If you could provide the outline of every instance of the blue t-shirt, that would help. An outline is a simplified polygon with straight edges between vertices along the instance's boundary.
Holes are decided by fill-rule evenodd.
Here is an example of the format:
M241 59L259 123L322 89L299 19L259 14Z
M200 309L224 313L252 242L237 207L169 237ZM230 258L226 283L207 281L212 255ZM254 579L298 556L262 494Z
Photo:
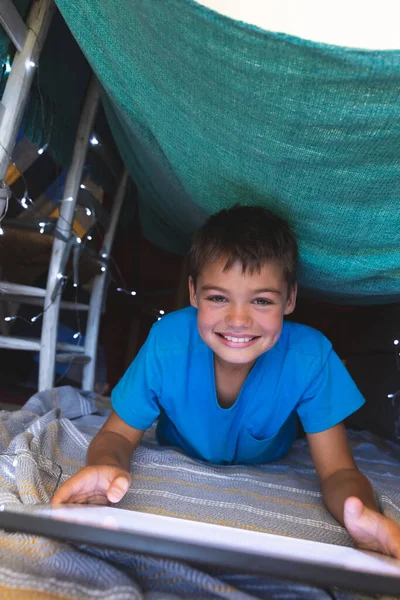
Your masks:
M144 345L112 393L112 405L117 414L128 424L140 430L147 430L158 417L157 436L161 443L178 446L194 457L220 464L261 463L279 459L288 452L296 436L296 412L306 432L313 433L323 431L337 424L364 404L364 399L328 340L318 331L306 326L290 322L284 322L281 335L274 347L260 356L245 380L236 402L229 408L223 408L218 404L214 371L214 353L201 339L197 326L197 309L190 307L165 316L154 325Z

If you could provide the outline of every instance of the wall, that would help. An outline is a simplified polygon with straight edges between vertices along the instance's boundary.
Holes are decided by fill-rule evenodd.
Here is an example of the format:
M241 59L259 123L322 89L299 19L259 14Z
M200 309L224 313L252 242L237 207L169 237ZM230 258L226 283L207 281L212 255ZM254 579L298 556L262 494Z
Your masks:
M198 3L237 20L243 21L271 31L287 33L305 39L337 45L369 49L400 49L400 36L398 24L400 20L400 4L397 0L331 0L199 0Z

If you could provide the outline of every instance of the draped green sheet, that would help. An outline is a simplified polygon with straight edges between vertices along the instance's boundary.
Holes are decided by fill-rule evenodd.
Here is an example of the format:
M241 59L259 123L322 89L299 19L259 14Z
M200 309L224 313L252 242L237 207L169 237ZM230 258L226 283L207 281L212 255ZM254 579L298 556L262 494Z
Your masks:
M119 0L113 3L102 0L55 0L61 12L105 90L106 111L122 155L139 189L142 226L147 237L165 249L180 253L185 252L192 234L206 215L239 202L267 206L289 219L298 236L302 257L301 282L303 291L332 300L348 302L388 302L400 299L400 51L367 51L325 45L266 31L228 19L189 0Z

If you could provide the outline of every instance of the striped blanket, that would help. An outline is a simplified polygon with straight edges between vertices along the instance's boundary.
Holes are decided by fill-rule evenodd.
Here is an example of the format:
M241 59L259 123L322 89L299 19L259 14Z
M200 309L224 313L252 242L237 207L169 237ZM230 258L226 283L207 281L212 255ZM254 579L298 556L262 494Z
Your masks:
M266 532L335 544L352 545L348 534L324 508L316 476L305 441L299 439L286 459L262 466L216 466L193 459L174 448L159 447L154 438L154 430L149 430L133 457L131 468L133 476L132 486L119 506L128 509ZM78 547L35 536L0 533L0 598L53 599L92 599L123 600L127 599L228 598L233 600L289 598L304 600L332 598L352 600L361 596L334 589L327 590L241 573L227 573L216 566L206 571L177 561L86 547ZM88 444L106 417L110 408L108 400L65 387L36 394L17 412L0 411L0 504L19 503L28 505L49 502L57 486L83 466ZM400 447L363 432L350 432L350 440L357 465L373 482L382 511L400 523Z

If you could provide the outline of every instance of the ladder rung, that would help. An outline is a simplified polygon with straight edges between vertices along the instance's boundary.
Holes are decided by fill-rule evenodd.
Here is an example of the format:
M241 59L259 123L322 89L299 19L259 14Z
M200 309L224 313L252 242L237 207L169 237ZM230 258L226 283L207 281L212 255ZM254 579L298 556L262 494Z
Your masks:
M72 352L70 353L56 353L56 363L70 363L74 362L76 364L86 364L91 361L91 357L87 355L83 354L77 354Z
M11 0L2 0L0 4L0 22L18 51L21 52L25 44L28 32L27 28L19 13Z
M44 301L40 298L36 297L20 296L12 294L6 294L3 299L10 302L16 302L20 304L35 306L43 307ZM61 301L60 306L61 310L68 310L89 311L89 305L70 301ZM2 298L0 293L0 295L0 301Z
M0 347L3 348L17 350L36 351L40 351L40 341L36 339L32 338L23 338L7 336L0 336Z
M36 351L40 351L40 340L36 338L27 338L8 336L0 336L0 348L4 348L17 350ZM60 342L57 345L57 350L61 352L70 352L78 354L84 354L84 347L78 346L77 345Z
M74 344L71 344L62 342L58 342L56 346L56 350L62 352L69 352L83 354L84 352L84 347L82 346L78 346Z
M9 295L24 296L40 298L45 298L46 293L46 289L36 287L19 284L4 281L0 281L0 295Z
M60 306L61 309L69 310L88 311L89 309L89 305L87 304L80 303L69 301L61 301Z

